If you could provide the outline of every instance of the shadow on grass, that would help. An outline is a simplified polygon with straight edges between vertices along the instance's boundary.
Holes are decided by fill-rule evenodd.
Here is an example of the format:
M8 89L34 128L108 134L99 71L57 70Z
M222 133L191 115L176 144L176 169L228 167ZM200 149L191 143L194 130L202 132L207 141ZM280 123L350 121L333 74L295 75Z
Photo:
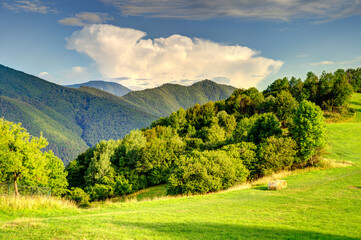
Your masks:
M354 105L361 106L361 103L357 101L350 101L350 104ZM355 108L355 110L356 110L356 109Z
M163 236L165 235L171 239L329 239L334 240L338 239L349 240L360 239L343 236L309 231L295 230L272 227L260 227L229 224L222 224L202 222L168 223L161 223L125 222L118 222L119 225L134 228L145 229L156 232Z
M261 185L259 186L254 187L251 189L260 190L268 190L268 187L263 185Z

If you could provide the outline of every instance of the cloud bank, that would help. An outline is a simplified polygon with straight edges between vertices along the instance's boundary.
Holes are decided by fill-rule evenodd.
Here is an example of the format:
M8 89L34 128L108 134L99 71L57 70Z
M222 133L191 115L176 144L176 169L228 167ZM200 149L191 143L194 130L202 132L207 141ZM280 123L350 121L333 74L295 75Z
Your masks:
M259 52L246 47L236 45L230 46L221 44L206 40L178 35L174 35L164 38L146 39L146 33L138 30L108 25L98 24L84 27L81 31L74 32L71 37L67 39L67 48L87 55L95 61L103 78L118 78L122 85L135 89L140 87L145 88L155 87L168 82L181 83L190 83L201 80L210 79L238 87L246 87L255 86L264 78L278 71L284 62L258 56Z
M3 7L13 11L16 12L22 12L22 11L26 12L43 13L41 14L53 13L57 13L57 10L53 8L47 6L40 1L38 0L26 1L28 0L19 0L15 1L5 2L2 3Z
M336 0L265 0L182 0L101 0L102 2L119 8L124 15L157 17L170 18L197 19L204 19L216 17L234 17L241 18L268 19L286 21L296 18L308 19L310 18L319 21L328 21L340 18L361 14L361 0L343 0L345 1Z

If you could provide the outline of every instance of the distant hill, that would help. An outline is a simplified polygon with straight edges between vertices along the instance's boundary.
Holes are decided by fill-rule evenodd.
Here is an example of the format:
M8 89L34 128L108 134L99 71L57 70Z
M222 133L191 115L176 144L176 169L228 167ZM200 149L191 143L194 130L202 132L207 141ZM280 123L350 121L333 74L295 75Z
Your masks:
M142 110L157 116L166 116L182 107L182 108L186 109L193 106L195 103L203 104L210 101L219 101L227 98L234 92L235 88L231 86L219 84L209 80L204 80L189 86L185 86L174 84L165 84L159 87L152 89L148 89L140 91L134 91L129 93L122 98L134 104Z
M125 87L120 84L113 82L102 81L98 80L100 81L91 81L84 83L69 85L65 86L67 87L74 88L79 88L83 86L89 87L96 88L103 91L110 93L119 97L123 96L128 93L132 91L131 90Z
M0 116L10 121L17 122L22 122L32 135L38 136L42 130L44 137L48 139L50 149L66 163L73 159L80 153L89 147L103 139L120 139L131 130L147 126L158 117L143 111L121 99L112 95L116 100L110 100L87 92L61 86L46 81L34 76L0 65Z
M41 130L49 143L48 149L52 150L66 163L74 159L80 153L102 140L115 139L121 139L133 129L149 126L151 122L162 116L168 115L182 107L186 109L197 103L202 104L207 102L220 100L229 97L235 88L206 80L187 87L174 84L166 84L158 88L128 93L125 97L119 97L95 88L83 86L78 89L70 88L51 83L34 76L0 65L0 116L10 121L19 122L34 136L39 136Z

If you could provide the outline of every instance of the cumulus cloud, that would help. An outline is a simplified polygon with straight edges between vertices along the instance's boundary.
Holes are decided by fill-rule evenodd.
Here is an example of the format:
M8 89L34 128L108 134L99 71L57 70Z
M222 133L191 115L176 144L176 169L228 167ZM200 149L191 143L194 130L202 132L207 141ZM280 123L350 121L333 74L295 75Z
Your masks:
M112 19L113 18L109 17L107 13L97 13L87 12L83 12L75 15L75 17L71 17L62 19L58 21L59 23L63 25L74 26L85 26L91 24L98 24L107 22L107 21Z
M67 48L86 54L96 62L100 72L104 78L122 78L121 84L131 88L138 86L154 87L167 82L197 81L207 79L212 79L223 83L226 82L237 87L245 87L256 86L259 81L278 71L283 64L282 62L260 56L258 51L245 47L236 45L230 46L221 44L206 40L178 35L173 35L166 38L158 38L152 39L146 38L146 33L138 30L127 28L122 28L110 25L99 24L84 27L81 31L74 32L71 37L67 39Z
M23 0L20 0L16 1L10 1L4 2L2 3L3 7L16 12L23 12L21 11L29 12L40 13L44 14L51 13L57 13L57 10L48 6L44 5L40 0L31 0L33 1L27 0L29 1Z
M335 0L252 0L160 0L156 1L152 0L100 0L103 2L119 8L124 15L128 15L137 16L141 15L155 17L195 19L205 19L215 17L229 17L263 19L268 19L288 21L294 18L310 18L325 21L361 14L361 4L360 0L347 0L345 1Z

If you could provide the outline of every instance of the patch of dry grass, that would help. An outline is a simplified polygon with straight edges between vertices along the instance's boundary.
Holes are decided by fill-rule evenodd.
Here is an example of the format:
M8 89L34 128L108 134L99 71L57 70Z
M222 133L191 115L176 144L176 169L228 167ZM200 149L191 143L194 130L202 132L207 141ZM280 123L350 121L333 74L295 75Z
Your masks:
M0 210L8 211L21 210L26 210L49 209L56 209L73 208L77 208L74 202L55 197L33 196L20 196L16 197L14 196L2 195L0 198Z

